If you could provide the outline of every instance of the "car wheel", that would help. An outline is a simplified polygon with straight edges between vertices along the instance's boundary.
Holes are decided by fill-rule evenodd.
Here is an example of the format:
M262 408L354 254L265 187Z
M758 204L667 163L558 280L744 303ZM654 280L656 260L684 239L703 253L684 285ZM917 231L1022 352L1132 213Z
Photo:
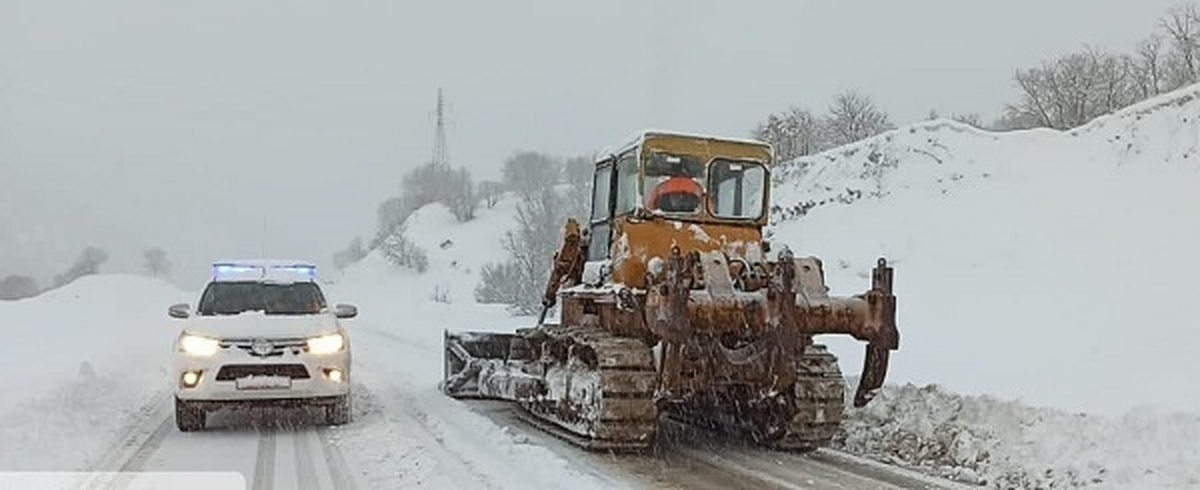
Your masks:
M350 422L351 414L351 403L349 395L338 396L335 402L325 407L325 416L327 425L343 425Z
M175 398L175 420L178 429L183 432L199 431L204 429L206 424L206 411L192 403Z

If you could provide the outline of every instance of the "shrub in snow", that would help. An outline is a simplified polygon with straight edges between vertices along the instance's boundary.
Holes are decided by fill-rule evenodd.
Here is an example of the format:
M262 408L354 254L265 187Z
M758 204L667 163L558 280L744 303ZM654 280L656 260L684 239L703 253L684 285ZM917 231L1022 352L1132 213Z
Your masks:
M27 298L35 296L39 293L39 289L36 280L28 276L16 275L9 275L0 281L0 300L14 300Z
M448 304L452 302L448 287L443 285L437 285L431 294L430 299L435 302L439 303Z
M478 302L515 305L521 301L522 296L527 295L527 288L520 283L520 274L515 263L511 262L488 264L481 268L481 282L475 289L475 297Z
M406 234L407 227L402 223L380 243L379 247L388 261L395 266L412 269L420 273L426 272L428 266L428 258L425 252L408 238Z

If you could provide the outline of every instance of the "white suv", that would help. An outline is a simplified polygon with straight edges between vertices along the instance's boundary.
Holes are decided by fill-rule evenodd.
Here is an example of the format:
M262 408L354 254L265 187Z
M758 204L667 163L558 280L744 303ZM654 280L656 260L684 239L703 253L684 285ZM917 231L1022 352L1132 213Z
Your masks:
M285 261L226 261L213 264L213 279L206 287L193 314L186 303L170 306L169 316L183 320L184 326L175 346L174 369L176 424L181 431L203 430L209 412L225 406L324 406L326 423L336 425L348 423L350 418L350 341L339 320L356 317L357 309L350 305L338 305L330 310L316 279L316 269L312 263Z

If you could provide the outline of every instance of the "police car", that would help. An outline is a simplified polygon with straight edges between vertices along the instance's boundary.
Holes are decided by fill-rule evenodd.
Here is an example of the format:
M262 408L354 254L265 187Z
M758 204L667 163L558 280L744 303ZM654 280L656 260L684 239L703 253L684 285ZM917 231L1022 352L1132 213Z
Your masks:
M338 425L350 422L351 343L340 320L357 317L357 307L341 304L330 308L318 284L315 264L296 261L221 261L213 264L213 278L207 285L193 311L188 304L172 305L168 311L170 317L181 320L183 327L174 348L175 421L180 431L203 430L208 413L226 406L322 406L326 424Z

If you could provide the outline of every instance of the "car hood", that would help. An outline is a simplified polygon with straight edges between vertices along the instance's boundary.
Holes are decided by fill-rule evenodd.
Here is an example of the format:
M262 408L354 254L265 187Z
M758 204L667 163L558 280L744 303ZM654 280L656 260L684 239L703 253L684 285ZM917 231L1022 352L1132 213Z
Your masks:
M308 337L329 333L338 330L338 323L336 317L330 313L311 315L266 315L260 312L250 312L237 315L211 316L195 316L188 319L185 330L191 333L216 338L285 338Z

